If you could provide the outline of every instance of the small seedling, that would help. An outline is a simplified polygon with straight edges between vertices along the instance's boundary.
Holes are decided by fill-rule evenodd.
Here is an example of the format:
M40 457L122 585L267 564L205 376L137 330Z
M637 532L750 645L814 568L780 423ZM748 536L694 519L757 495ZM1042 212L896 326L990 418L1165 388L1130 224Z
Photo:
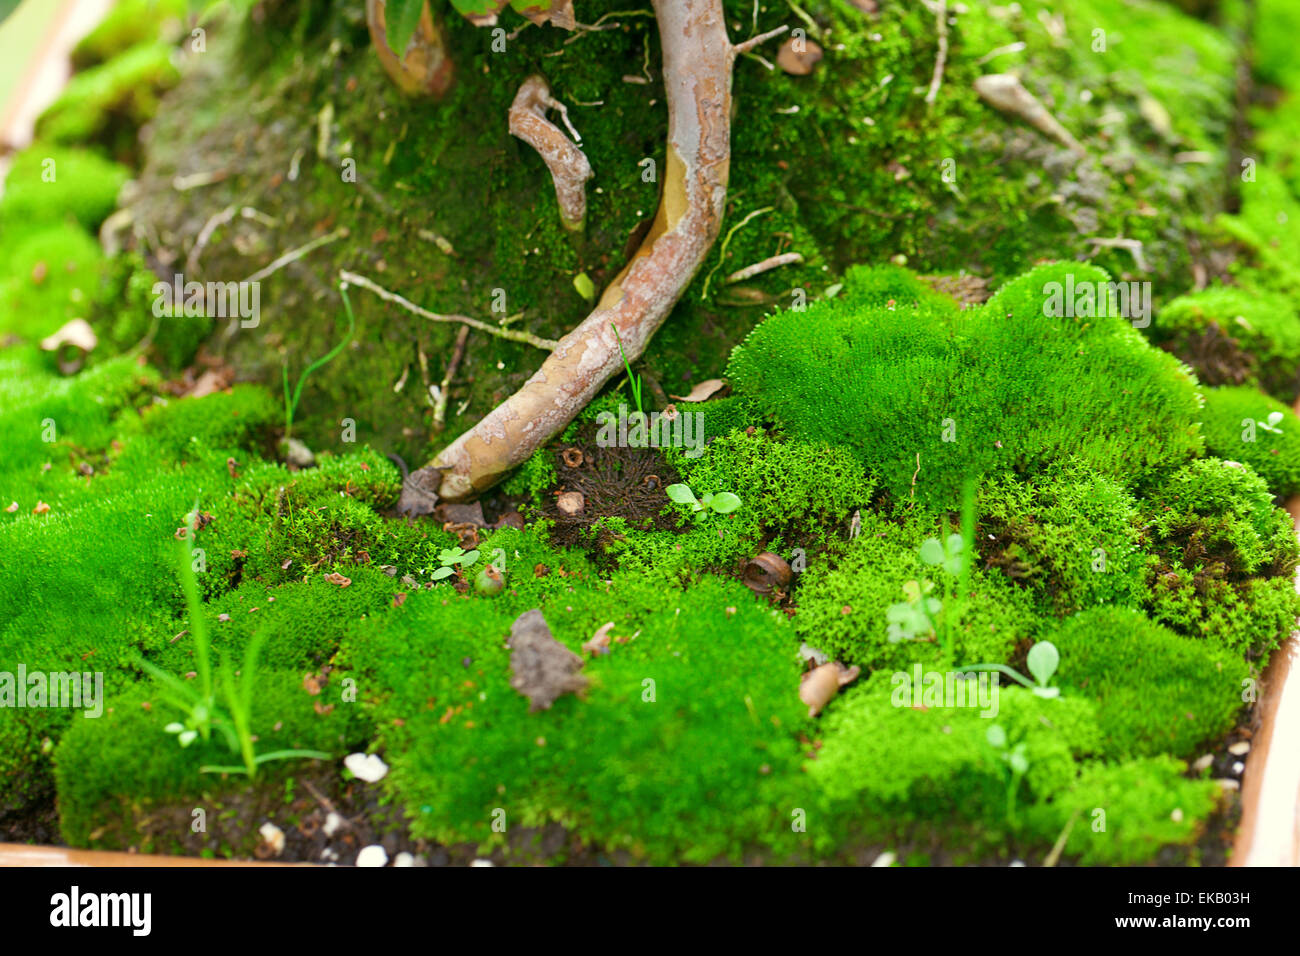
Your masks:
M627 374L629 384L638 415L645 419L642 401L642 382L640 377L633 374L625 353L622 344L616 325L611 322L611 327L614 332Z
M1027 656L1027 666L1034 678L1032 681L1013 669L1003 664L976 664L957 668L961 672L976 671L996 671L1006 675L1032 691L1037 696L1045 698L1057 698L1060 693L1060 688L1048 686L1050 680L1058 668L1060 657L1058 649L1049 641L1039 641L1031 647Z
M727 514L735 511L743 505L741 499L731 492L709 493L698 499L687 485L679 483L668 486L665 490L670 499L677 503L691 506L695 523L702 523L710 513Z
M937 598L929 596L935 586L934 582L927 579L906 581L903 590L906 600L892 605L887 609L888 637L891 643L898 643L907 640L934 640L936 633L936 622L943 607L943 602Z
M920 559L928 565L941 565L947 572L955 577L961 574L965 566L964 553L965 543L961 534L949 534L943 542L937 538L930 538L924 541L919 550Z
M302 372L292 393L290 391L287 363L282 366L282 375L285 410L284 442L287 443L291 436L294 418L305 382L312 373L334 360L351 340L355 331L356 322L347 292L347 283L340 283L340 290L348 322L348 330L344 338L325 355L308 365Z
M1276 411L1269 413L1267 421L1257 421L1257 428L1276 434L1281 434L1280 424L1283 420L1283 413Z
M1020 781L1027 772L1029 766L1025 742L1017 743L1014 747L1010 746L1005 731L1000 725L994 724L987 729L986 736L988 743L992 746L1008 769L1007 804L1006 811L1008 824L1014 827L1016 823L1016 797Z
M449 549L442 549L439 554L440 567L432 572L432 579L436 581L444 579L450 576L454 573L457 566L468 568L476 562L480 554L478 550L465 551L459 547Z

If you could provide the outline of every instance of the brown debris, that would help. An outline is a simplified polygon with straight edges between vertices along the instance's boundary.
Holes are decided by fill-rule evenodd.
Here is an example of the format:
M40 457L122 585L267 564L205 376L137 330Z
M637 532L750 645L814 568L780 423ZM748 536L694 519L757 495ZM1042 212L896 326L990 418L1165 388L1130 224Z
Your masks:
M585 503L584 496L579 492L566 492L559 495L557 501L557 506L562 513L571 516L575 516L580 514L584 511Z
M779 48L776 59L777 65L785 72L791 75L802 76L811 74L824 55L821 47L811 40L792 37L783 42Z
M830 662L805 673L801 679L799 694L800 700L809 706L809 717L816 717L842 687L854 681L861 674L858 665L848 668L838 662Z
M533 609L522 614L513 624L507 644L510 649L511 686L530 700L529 713L550 708L555 700L564 694L583 691L587 685L587 679L578 673L584 660L554 638L540 610Z
M763 552L752 559L744 566L743 583L757 594L769 594L774 590L784 590L792 581L792 571L790 566L783 558L771 552Z

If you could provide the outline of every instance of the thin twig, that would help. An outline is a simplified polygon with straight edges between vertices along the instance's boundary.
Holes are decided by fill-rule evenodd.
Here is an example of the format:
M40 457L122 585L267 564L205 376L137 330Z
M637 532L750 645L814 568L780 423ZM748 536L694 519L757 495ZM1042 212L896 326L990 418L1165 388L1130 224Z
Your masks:
M384 300L397 305L412 313L435 322L458 322L497 337L528 344L543 350L552 351L558 345L557 341L539 337L527 332L499 328L473 318L461 315L435 313L416 305L405 298L382 287L365 277L342 269L339 274L340 278L349 283L372 292Z
M448 398L452 379L462 359L470 330L469 326L462 326L458 334L452 355L448 363L446 372L442 381L434 409L434 417L433 426L436 431L442 431L445 425Z
M733 45L733 53L737 56L743 55L748 53L758 46L770 39L782 34L789 29L787 25L782 26L746 40L738 44Z
M198 260L217 228L230 222L234 217L238 207L232 204L212 215L202 227L186 260L185 267L186 274L195 274L198 270Z
M931 106L936 100L941 83L948 53L948 36L946 0L938 0L934 3L926 3L935 11L938 33L938 49L932 79L924 101Z
M267 266L245 279L244 282L256 282L266 278L285 266L300 259L320 247L346 237L349 233L347 227L341 227L331 233L314 239L299 247L283 254Z
M792 252L773 256L734 272L725 279L726 284L736 283L785 265L803 263L802 254Z

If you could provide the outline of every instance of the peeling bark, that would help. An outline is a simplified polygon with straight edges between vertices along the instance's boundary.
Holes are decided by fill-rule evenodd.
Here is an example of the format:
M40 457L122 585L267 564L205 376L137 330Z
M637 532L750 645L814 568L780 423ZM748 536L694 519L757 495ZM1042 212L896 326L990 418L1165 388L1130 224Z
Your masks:
M730 157L731 71L736 56L767 36L757 37L734 47L727 38L721 0L653 0L661 39L668 114L668 133L660 203L653 225L639 249L606 289L592 314L561 340L539 370L515 393L439 454L432 463L408 475L398 508L409 513L425 514L442 500L466 500L489 488L565 427L623 365L614 326L630 361L640 356L692 279L717 236L724 209Z
M535 149L551 173L564 227L571 232L581 231L585 225L586 211L585 182L593 176L591 167L583 151L546 117L547 109L554 109L562 113L567 121L567 109L552 97L545 79L534 74L522 83L509 112L509 132Z

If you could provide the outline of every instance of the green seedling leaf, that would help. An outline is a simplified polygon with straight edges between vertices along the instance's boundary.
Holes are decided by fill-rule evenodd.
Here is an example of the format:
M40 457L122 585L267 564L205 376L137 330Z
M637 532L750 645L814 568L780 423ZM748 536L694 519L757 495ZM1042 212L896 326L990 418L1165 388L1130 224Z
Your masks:
M1040 641L1033 645L1027 655L1027 665L1030 672L1039 684L1045 686L1056 671L1059 664L1060 656L1056 647L1049 641Z
M434 570L431 576L434 581L442 580L450 576L454 573L454 568L450 566L445 566Z
M463 554L456 562L462 566L467 567L473 564L478 560L480 553L478 550L473 550Z
M742 504L741 499L733 493L727 492L722 492L712 497L710 504L713 511L719 514L725 514L733 512L740 508Z
M589 302L594 299L596 290L593 282L585 272L583 272L574 277L573 284L575 289L583 298Z
M681 504L697 504L697 499L693 493L687 485L678 483L668 486L665 491L670 499L675 502Z
M398 58L402 58L418 26L425 0L387 0L384 14L388 45Z
M937 565L942 563L945 557L942 543L936 538L929 538L924 541L919 552L919 556L924 563L931 565Z

